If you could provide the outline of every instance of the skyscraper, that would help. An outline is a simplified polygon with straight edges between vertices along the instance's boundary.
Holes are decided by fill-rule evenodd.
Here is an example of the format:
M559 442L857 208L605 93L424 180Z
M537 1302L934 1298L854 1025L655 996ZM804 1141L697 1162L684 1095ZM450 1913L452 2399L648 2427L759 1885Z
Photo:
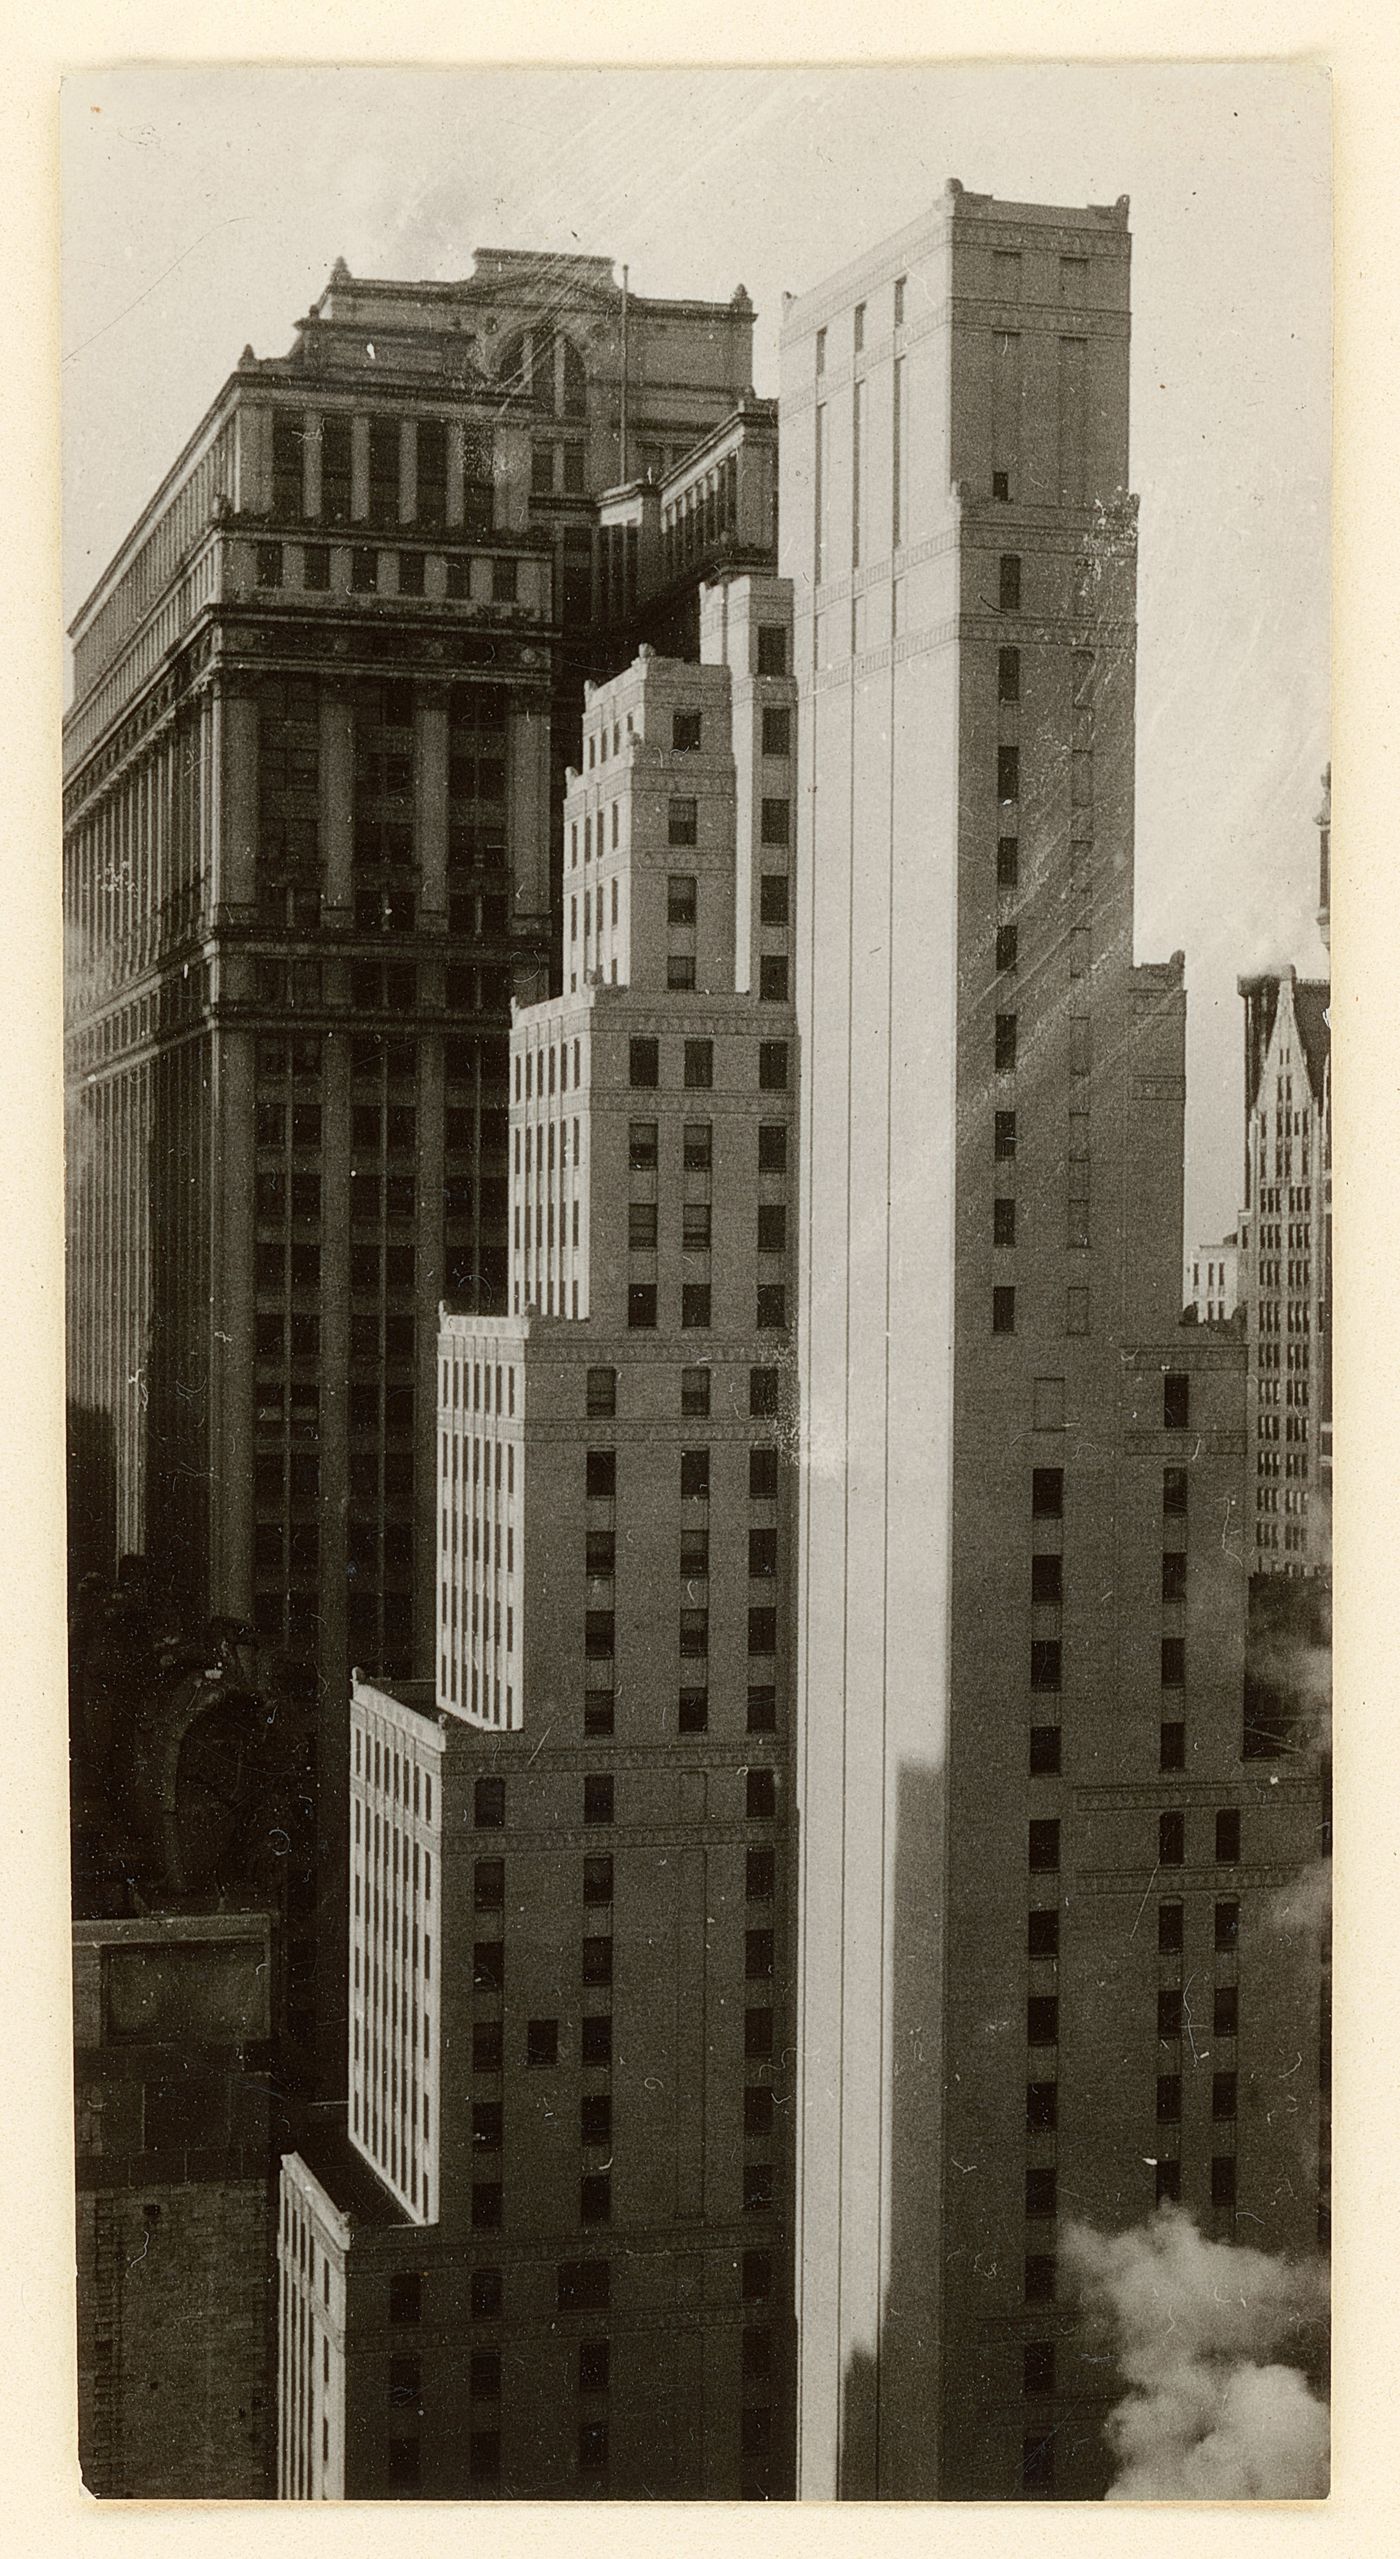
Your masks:
M245 1619L320 1677L323 1911L316 2019L324 2057L343 2033L343 1700L351 1660L402 1673L432 1654L434 1305L446 1293L489 1309L506 1305L506 1054L511 992L546 992L559 941L559 807L586 675L611 659L595 577L597 497L635 463L658 476L732 413L750 386L752 307L628 297L605 259L483 250L464 282L411 284L352 279L341 262L283 358L242 358L73 623L75 697L65 736L70 1120L69 1338L74 1571L138 1550L183 1620Z
M564 990L517 1012L511 1036L509 1310L444 1316L439 1340L437 1629L432 1682L356 1678L352 1708L349 2098L346 2140L285 2162L281 2225L280 2482L284 2496L766 2496L790 2490L792 2160L790 1934L793 1473L790 1326L796 1057L790 1001L794 741L789 591L775 579L735 575L702 590L699 662L642 654L584 702L582 757L564 799Z
M1179 2197L1213 2234L1290 2247L1315 2239L1316 2088L1286 2123L1259 2099L1316 2028L1317 1980L1283 1960L1270 1889L1316 1851L1318 1786L1306 1765L1255 1773L1242 1762L1245 1407L1242 1344L1181 1323L1184 963L1133 964L1134 502L1128 494L1128 209L1005 203L952 186L925 218L787 308L782 341L780 567L792 579L799 706L796 998L803 1048L799 1384L804 1446L799 1612L799 2491L806 2496L1101 2495L1106 2375L1058 2295L1057 2230L1076 2211L1121 2228Z

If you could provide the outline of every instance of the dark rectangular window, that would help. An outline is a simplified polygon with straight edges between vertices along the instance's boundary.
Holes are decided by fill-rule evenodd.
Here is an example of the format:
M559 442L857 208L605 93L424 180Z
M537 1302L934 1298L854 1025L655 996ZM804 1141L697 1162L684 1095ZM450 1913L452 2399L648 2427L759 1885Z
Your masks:
M774 1940L772 1930L751 1930L746 1932L745 1947L745 1976L748 1981L763 1981L772 1979L774 1962Z
M743 2209L746 2213L771 2211L774 2203L774 2170L771 2163L756 2163L746 2166L743 2172Z
M1016 1240L1016 1204L1014 1199L998 1198L994 1201L993 1242L996 1248L1014 1247Z
M773 2012L766 2008L748 2008L745 2013L745 2059L750 2060L762 2060L771 2058L774 2046Z
M703 1608L693 1609L681 1608L679 1627L679 1648L682 1659L700 1660L708 1654L708 1611Z
M707 1329L711 1321L711 1288L709 1283L683 1283L681 1320L683 1329Z
M998 650L998 699L1006 704L1019 702L1021 689L1020 678L1020 650L1013 647L1003 647Z
M1025 2256L1023 2273L1023 2296L1028 2303L1050 2301L1055 2298L1056 2278L1056 2260L1053 2255L1036 2253Z
M1239 1861L1241 1854L1241 1815L1237 1809L1217 1811L1215 1822L1215 1857L1217 1862L1234 1863Z
M1238 2014L1239 1994L1237 1985L1221 1985L1215 1988L1213 2006L1213 2032L1217 2037L1234 2036L1238 2031Z
M659 1041L654 1037L634 1037L629 1040L629 1081L634 1088L655 1088L659 1080Z
M1051 1960L1058 1958L1060 1937L1060 1915L1058 1909L1038 1909L1029 1912L1027 1922L1027 1952L1029 1960Z
M778 1452L776 1447L755 1447L749 1451L749 1494L751 1500L772 1500L778 1497Z
M1158 1952L1163 1953L1180 1953L1184 1945L1184 1904L1173 1902L1160 1905L1158 1911Z
M400 596L422 597L425 591L425 562L422 553L400 553L398 564L398 584Z
M492 603L512 603L518 600L518 562L512 558L493 558L491 565Z
M1166 1601L1177 1601L1185 1598L1187 1583L1187 1558L1184 1551L1164 1553L1161 1560L1161 1596Z
M1017 888L1019 875L1019 839L1014 836L1003 836L998 839L997 856L997 885L1000 890L1013 891Z
M1163 1812L1159 1817L1158 1862L1164 1866L1177 1866L1185 1863L1185 1815L1181 1810Z
M747 1693L746 1730L751 1733L768 1733L776 1730L776 1688L771 1685L749 1686Z
M999 608L1003 611L1019 611L1021 607L1022 582L1021 577L1021 560L1019 555L1002 554L999 561Z
M584 2017L581 2023L581 2064L585 2067L605 2067L612 2062L612 2020L610 2016Z
M585 1824L596 1825L613 1823L614 1817L614 1781L612 1775L585 1775L583 1789L583 1817Z
M1181 2164L1179 2159L1158 2158L1155 2162L1155 2199L1158 2205L1164 2202L1179 2202L1181 2198Z
M1165 1773L1182 1771L1186 1763L1186 1728L1184 1722L1176 1720L1162 1722L1159 1729L1159 1770Z
M749 1534L749 1578L773 1579L776 1575L777 1565L777 1532L770 1528L751 1528Z
M504 1945L500 1940L476 1941L473 1950L473 1988L500 1992L504 1982Z
M779 1372L777 1368L750 1368L749 1377L749 1412L752 1417L772 1417L777 1415L779 1407Z
M281 543L259 543L256 547L256 578L259 588L279 588L283 582L283 552Z
M997 926L995 942L995 965L998 971L1004 972L1016 969L1018 962L1018 927L1014 924Z
M757 1289L756 1326L759 1331L784 1331L787 1327L786 1289L782 1283L763 1284Z
M992 1290L992 1332L996 1335L1009 1335L1015 1332L1015 1289L1009 1286L999 1286Z
M684 1688L679 1691L678 1706L678 1730L682 1733L698 1733L708 1730L708 1691L703 1688Z
M770 2136L773 2130L774 2112L774 2093L770 2086L747 2088L744 2093L744 2130L747 2138L760 2138Z
M763 845L770 847L786 847L790 840L790 801L785 797L764 797L761 802L760 840Z
M686 1089L709 1089L713 1083L713 1043L708 1039L693 1039L684 1042L684 1082Z
M316 591L328 590L330 583L330 556L328 547L323 545L306 545L303 554L303 584L306 589Z
M635 1171L655 1171L658 1159L658 1123L631 1121L629 1125L629 1169Z
M657 1289L655 1284L633 1284L628 1287L628 1324L630 1329L655 1329L657 1324Z
M1236 2119L1238 2086L1237 2075L1233 2072L1215 2072L1212 2082L1212 2118L1217 2121L1232 2121Z
M422 2314L422 2277L417 2271L399 2271L390 2275L388 2290L389 2319L393 2324L418 2323Z
M503 2308L503 2277L501 2269L490 2267L474 2267L471 2274L470 2293L470 2309L472 2318L501 2316Z
M1034 1518L1061 1518L1063 1514L1064 1471L1059 1468L1038 1467L1032 1470L1031 1511Z
M1216 2156L1211 2160L1211 2205L1218 2209L1230 2209L1235 2207L1237 2200L1237 2173L1235 2157Z
M611 1610L589 1609L585 1614L585 1653L587 1658L595 1660L611 1658L615 1650L615 1617Z
M1054 2167L1032 2167L1025 2171L1025 2209L1027 2216L1036 2218L1053 2217L1057 2211L1057 2179Z
M1157 2032L1159 2040L1174 2040L1180 2037L1182 2030L1183 2000L1180 1988L1159 1989L1157 2003Z
M610 2360L609 2341L605 2338L584 2338L579 2341L578 2368L578 2388L581 2393L606 2392L610 2385Z
M703 1367L689 1367L682 1370L680 1402L682 1414L698 1417L708 1416L711 1408L711 1371Z
M475 2071L498 2071L503 2065L503 2036L501 2020L475 2020L472 2031L472 2066Z
M996 1072L1009 1072L1015 1069L1017 1061L1017 1016L1010 1014L998 1014L995 1018L994 1041L994 1061Z
M1027 2042L1033 2046L1054 2046L1058 2040L1058 2000L1055 1996L1040 1995L1027 1998Z
M613 1979L613 1940L611 1936L590 1936L583 1937L581 1944L581 1981L587 1987L609 1987Z
M474 1822L477 1829L502 1828L505 1820L505 1780L493 1777L481 1777L474 1782Z
M773 2266L771 2254L767 2250L745 2249L742 2253L741 2280L742 2297L745 2302L764 2301L771 2297L773 2286Z
M1161 1683L1163 1687L1178 1688L1185 1684L1185 1643L1183 1638L1177 1637L1162 1638L1160 1649L1160 1667Z
M773 1897L775 1885L775 1853L770 1847L754 1847L746 1851L746 1900L767 1900Z
M1172 1516L1184 1515L1187 1510L1187 1469L1180 1467L1167 1467L1163 1474L1163 1515Z
M501 2149L503 2134L503 2110L499 2101L475 2101L471 2111L471 2138L473 2151L495 2151Z
M1026 2127L1029 2132L1053 2131L1057 2128L1058 2112L1058 2082L1053 2081L1028 2082L1026 2090Z
M697 710L679 710L672 713L672 747L675 752L698 752L701 746L702 732L702 713Z
M1016 1154L1016 1113L1007 1111L999 1111L995 1114L994 1127L994 1155L996 1160L1013 1160Z
M683 1202L682 1215L682 1244L685 1251L709 1251L711 1242L711 1204L707 1201L688 1201Z
M1003 745L998 748L997 765L997 798L1004 803L1019 799L1019 749L1013 745Z
M680 1491L683 1500L708 1498L710 1486L710 1455L708 1449L682 1451L680 1470Z
M697 913L697 883L695 875L687 873L668 875L667 918L669 924L684 926L694 926Z
M1030 1684L1033 1691L1059 1691L1062 1680L1062 1648L1058 1639L1032 1639L1030 1649Z
M788 673L787 652L787 632L783 625L760 625L757 634L757 672L762 675L780 676Z
M612 1449L589 1449L586 1453L586 1490L588 1498L612 1498L616 1493L616 1451Z
M1063 1558L1058 1554L1035 1554L1031 1560L1031 1595L1033 1603L1040 1604L1060 1603L1063 1593Z
M378 555L372 548L357 548L352 551L351 566L351 588L357 592L372 592L376 590L378 581Z
M616 1413L616 1372L613 1367L588 1367L586 1375L586 1412L591 1417L610 1417Z
M587 1905L611 1904L613 1896L614 1861L611 1855L587 1856L583 1864L583 1900Z
M1159 2076L1156 2083L1156 2119L1158 2123L1176 2123L1180 2121L1181 2113L1182 2079L1178 2072Z
M1238 1948L1240 1908L1238 1900L1216 1901L1214 1908L1214 1946L1217 1954L1234 1953Z
M1058 1774L1061 1764L1061 1732L1057 1725L1032 1726L1029 1737L1029 1773L1033 1775Z
M474 1907L478 1910L496 1910L504 1907L505 1861L500 1858L476 1859L473 1871Z
M1189 1401L1190 1379L1188 1373L1167 1371L1163 1378L1163 1426L1168 1429L1186 1429L1189 1424Z
M1049 1872L1058 1871L1060 1860L1060 1822L1054 1818L1042 1818L1031 1821L1028 1826L1028 1868L1034 1872Z
M761 747L763 755L773 757L787 757L790 752L790 711L786 708L766 708L762 714Z
M776 1610L769 1608L750 1608L748 1615L748 1649L750 1656L767 1656L776 1651Z
M759 1044L759 1082L761 1090L786 1091L788 1083L788 1046L786 1042L764 1041Z
M607 2309L610 2301L610 2265L607 2259L561 2264L556 2271L556 2306L561 2312Z
M585 1688L583 1726L586 1735L594 1736L611 1734L614 1728L614 1698L611 1688Z
M695 846L698 840L698 801L692 797L671 798L668 807L668 842L674 846Z
M774 1772L769 1769L749 1769L746 1776L746 1817L757 1819L772 1818L776 1812L776 1782Z

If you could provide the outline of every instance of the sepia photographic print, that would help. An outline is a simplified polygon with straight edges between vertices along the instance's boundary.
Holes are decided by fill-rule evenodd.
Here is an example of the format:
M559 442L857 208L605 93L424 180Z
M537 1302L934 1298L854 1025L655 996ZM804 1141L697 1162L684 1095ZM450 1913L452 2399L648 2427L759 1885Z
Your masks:
M68 1545L78 2437L84 2486L99 2501L1312 2501L1328 2494L1332 1365L1329 611L1331 187L1328 77L1311 64L761 70L126 68L73 71L62 104Z

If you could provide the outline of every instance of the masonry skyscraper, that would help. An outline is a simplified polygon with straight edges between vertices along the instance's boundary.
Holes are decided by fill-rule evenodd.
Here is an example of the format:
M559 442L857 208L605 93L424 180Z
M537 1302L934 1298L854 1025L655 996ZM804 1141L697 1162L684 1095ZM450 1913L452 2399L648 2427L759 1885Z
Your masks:
M799 713L796 999L803 1046L799 1375L804 1443L797 1750L800 1841L799 2488L803 2496L1101 2496L1106 2377L1056 2293L1059 2221L1079 2210L1119 2228L1179 2197L1213 2234L1290 2248L1315 2240L1316 2088L1286 2121L1265 2097L1317 2027L1318 1986L1272 1931L1270 1887L1316 1851L1318 1786L1307 1766L1247 1767L1241 1737L1245 1548L1243 1344L1181 1323L1184 963L1134 965L1132 866L1136 516L1128 488L1129 241L1126 204L1071 209L1002 202L952 186L925 218L787 308L782 340L780 565L793 582Z

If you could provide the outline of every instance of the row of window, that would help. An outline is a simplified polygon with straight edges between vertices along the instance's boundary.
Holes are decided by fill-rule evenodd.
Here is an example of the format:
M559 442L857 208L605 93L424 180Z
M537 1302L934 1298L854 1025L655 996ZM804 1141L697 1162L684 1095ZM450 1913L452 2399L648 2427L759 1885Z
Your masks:
M782 1283L761 1284L756 1291L755 1330L785 1332L788 1326L787 1293ZM712 1291L709 1283L684 1283L681 1290L680 1329L690 1331L709 1329L712 1321ZM629 1330L658 1329L658 1289L655 1283L634 1283L627 1288L627 1314ZM778 1407L776 1387L769 1402L749 1405L752 1413L776 1414Z
M382 593L422 599L429 591L430 556L422 551L392 551L356 544L349 551L348 585L350 593ZM300 561L300 589L312 592L330 592L333 582L332 547L314 543L286 545L272 540L255 544L255 575L257 588L271 592L297 582L288 578L288 567ZM489 563L489 596L480 592L487 581L478 573L478 601L514 605L519 599L519 562L513 557L495 557ZM473 592L473 560L454 556L443 562L432 559L433 582L451 600L470 600ZM468 528L484 531L489 518Z
M617 1474L617 1450L593 1447L585 1452L585 1488L588 1499L610 1501L616 1498ZM709 1449L686 1450L680 1453L680 1495L684 1501L709 1501L712 1457ZM749 1450L749 1495L752 1500L765 1501L777 1499L779 1456L775 1446L758 1446ZM751 1370L750 1375L750 1411L776 1404L777 1370Z
M555 2271L556 2309L561 2314L607 2311L611 2306L611 2261L605 2258L560 2263ZM401 2269L389 2274L387 2286L388 2319L393 2326L418 2325L424 2320L426 2288L424 2275L418 2270ZM478 2264L470 2273L470 2316L475 2320L499 2319L505 2314L505 2280L503 2269ZM741 2298L747 2305L768 2301L774 2296L775 2266L771 2250L745 2247L740 2258Z
M656 1089L661 1083L660 1063L661 1041L653 1036L633 1036L629 1042L629 1082L634 1089ZM684 1039L682 1081L683 1089L704 1090L713 1087L713 1042L708 1038ZM759 1086L761 1090L787 1090L788 1081L788 1043L762 1040L759 1044Z
M582 1819L586 1826L612 1826L615 1821L615 1780L610 1773L585 1774L582 1786ZM503 1829L506 1818L506 1786L503 1778L483 1777L474 1782L473 1821L477 1830ZM776 1774L771 1768L749 1768L745 1773L745 1817L752 1819L771 1819L777 1812Z
M1027 1832L1027 1863L1029 1871L1043 1873L1061 1871L1061 1821L1056 1817L1031 1819ZM1158 1866L1180 1866L1186 1862L1187 1817L1184 1811L1172 1810L1161 1813L1158 1823ZM1236 1808L1217 1811L1214 1824L1214 1855L1217 1863L1232 1864L1241 1861L1241 1814ZM1215 1905L1217 1951L1233 1948L1238 1934L1239 1910L1238 1902L1220 1902Z

